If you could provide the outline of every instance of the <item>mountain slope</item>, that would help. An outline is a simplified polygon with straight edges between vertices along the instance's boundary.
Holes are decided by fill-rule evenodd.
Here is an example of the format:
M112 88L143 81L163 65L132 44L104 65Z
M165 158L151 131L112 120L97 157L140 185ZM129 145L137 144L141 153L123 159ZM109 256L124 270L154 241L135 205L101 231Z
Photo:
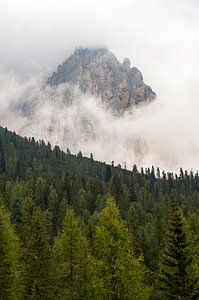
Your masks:
M74 51L75 52L58 67L57 71L50 76L46 83L42 88L28 91L17 100L13 108L16 114L22 116L23 120L23 124L18 128L14 127L17 132L23 136L33 136L37 139L43 139L50 142L53 145L59 145L65 152L68 147L73 153L77 153L80 149L88 157L92 151L97 159L109 162L113 159L112 152L115 151L114 160L123 165L125 160L128 168L132 166L134 162L141 164L147 148L142 140L142 136L135 130L133 110L140 104L146 104L152 101L156 95L149 86L144 83L141 72L135 67L131 68L129 59L125 59L122 65L117 59L108 49L102 48L95 49L79 48Z
M190 223L192 229L195 233L198 248L198 242L199 184L199 174L181 170L179 176L172 173L160 173L160 169L148 168L139 172L135 165L132 172L121 168L121 166L116 167L84 157L80 153L76 155L66 154L57 147L52 149L50 144L45 144L43 140L38 142L33 139L23 138L8 130L0 127L0 192L2 200L11 213L11 219L19 228L22 224L21 219L26 201L30 199L44 211L50 233L54 238L54 233L52 225L56 225L57 230L61 228L66 209L72 207L85 225L89 225L87 233L90 234L97 221L96 217L105 205L105 195L110 194L114 197L123 217L127 222L128 226L133 230L134 242L144 256L145 263L152 271L157 270L161 241L164 237L164 226L168 211L169 201L174 197L182 206Z

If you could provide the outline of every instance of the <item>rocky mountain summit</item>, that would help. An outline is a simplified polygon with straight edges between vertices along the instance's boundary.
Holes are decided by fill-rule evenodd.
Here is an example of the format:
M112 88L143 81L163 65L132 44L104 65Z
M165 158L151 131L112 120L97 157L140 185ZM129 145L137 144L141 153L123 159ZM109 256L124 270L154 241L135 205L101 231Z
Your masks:
M149 102L155 99L156 95L149 86L144 83L142 73L135 67L131 67L129 58L125 58L122 65L115 56L115 55L105 48L90 49L86 48L77 48L72 55L61 64L48 80L47 84L52 87L56 87L61 84L68 84L74 88L80 94L85 94L100 97L106 106L119 113L123 112L137 104Z
M150 87L144 83L141 72L136 68L131 66L129 58L125 58L121 64L115 56L115 55L105 48L90 49L84 48L77 48L71 56L64 61L42 86L30 87L19 97L11 108L11 113L17 117L17 126L15 123L15 129L20 135L29 137L33 136L37 139L43 139L53 145L59 145L65 152L68 147L72 153L76 153L81 150L85 156L89 156L92 151L96 158L103 161L111 161L113 152L115 152L115 160L119 163L123 163L124 158L127 165L131 166L132 160L141 162L147 151L147 146L134 125L134 112L133 108L138 105L147 103L152 101L156 96Z

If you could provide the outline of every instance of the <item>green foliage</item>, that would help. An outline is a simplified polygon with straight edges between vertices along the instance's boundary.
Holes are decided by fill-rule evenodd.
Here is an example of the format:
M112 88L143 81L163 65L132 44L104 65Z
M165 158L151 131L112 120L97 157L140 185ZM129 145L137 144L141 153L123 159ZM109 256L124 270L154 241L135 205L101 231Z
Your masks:
M10 196L10 198L9 205L11 213L11 222L12 222L16 224L16 229L19 230L20 230L21 220L21 211L24 199L25 198L24 193L24 189L22 184L18 182L16 182L11 185Z
M94 260L91 256L89 252L88 243L82 231L78 219L74 215L73 211L69 208L66 215L62 232L58 236L55 242L52 253L52 273L54 285L54 297L57 299L97 299L97 285L98 287L97 281L95 278Z
M187 235L186 231L183 217L182 212L177 205L176 201L172 201L170 214L169 216L167 237L165 243L165 247L162 255L160 267L159 282L159 287L161 299L180 299L184 300L193 299L198 299L199 295L197 289L196 282L191 269L193 260L192 258L187 240Z
M48 208L50 216L51 227L50 234L53 237L55 237L57 234L59 226L59 222L58 209L59 209L58 196L56 191L54 187L51 184L48 198Z
M46 185L45 181L42 177L38 177L40 178L37 178L35 186L35 201L38 206L45 208L46 206L46 200L45 202L46 194Z
M88 203L90 194L87 194L87 193L82 187L79 192L77 194L77 198L74 204L74 208L77 215L80 216L82 221L86 224L88 221L90 213L89 214L88 207Z
M50 144L40 140L23 138L8 130L0 127L0 195L5 206L10 212L10 218L23 242L22 248L24 267L22 279L25 286L25 294L28 294L29 286L31 291L30 295L36 295L33 291L40 281L35 281L36 276L33 270L34 265L41 279L41 290L45 288L47 296L40 296L51 300L49 285L57 287L57 297L61 298L64 292L68 296L69 287L67 281L61 290L57 284L58 269L54 263L53 267L57 276L49 278L49 266L48 262L49 248L45 225L46 222L51 247L55 250L54 241L58 233L58 241L65 231L70 234L62 224L68 207L72 207L88 237L88 243L76 218L78 224L76 233L79 238L75 243L83 247L87 263L88 269L79 266L79 261L83 260L79 249L77 253L77 269L84 269L86 274L92 274L93 280L85 280L79 295L89 287L92 292L91 299L98 297L103 299L106 289L121 293L120 298L130 297L127 291L131 290L129 285L134 275L139 274L135 279L145 278L141 270L144 264L150 271L147 281L152 284L157 275L159 263L159 258L162 258L163 242L166 230L166 223L170 198L176 198L182 210L187 228L183 229L189 256L192 261L185 269L193 287L193 291L197 290L197 285L199 274L199 174L185 171L181 169L179 175L148 168L139 170L134 164L132 171L126 170L119 166L109 165L85 157L81 153L74 155L68 150L66 154L57 146L52 149ZM132 236L128 234L126 227L112 208L105 207L106 199L109 194L113 197L123 219L126 223ZM102 277L103 271L107 278L114 279L111 289ZM75 279L79 286L83 277L80 271ZM111 248L116 249L114 254L110 256L100 251L100 247L103 251L112 252ZM104 218L106 210L112 210L114 215L106 213L110 220ZM65 253L63 243L59 245L61 253ZM27 198L32 199L32 203L28 209ZM100 232L105 239L100 241L96 236L100 236ZM138 261L135 257L143 256L143 262ZM62 273L63 279L67 279L68 274ZM105 297L113 297L112 292ZM94 258L90 253L98 255ZM63 258L58 259L59 265ZM32 281L32 286L27 284ZM105 231L99 231L101 227ZM136 283L135 288L140 285ZM96 242L101 246L97 247ZM133 253L131 248L133 243ZM151 299L155 299L153 294Z
M11 300L18 299L20 286L19 285L19 243L15 233L11 224L10 223L8 214L3 207L2 203L0 203L0 299L5 300Z
M131 238L126 227L120 218L119 212L113 200L108 198L106 207L103 210L100 217L99 224L96 231L94 245L95 252L100 262L100 275L103 280L104 296L105 299L149 299L149 290L144 283L144 269L139 260L135 258L131 246Z
M24 286L23 299L42 300L46 299L50 299L49 259L50 252L49 251L48 238L45 223L44 217L42 213L40 208L34 206L29 199L25 204L23 209L22 230L22 255L23 271L22 275Z

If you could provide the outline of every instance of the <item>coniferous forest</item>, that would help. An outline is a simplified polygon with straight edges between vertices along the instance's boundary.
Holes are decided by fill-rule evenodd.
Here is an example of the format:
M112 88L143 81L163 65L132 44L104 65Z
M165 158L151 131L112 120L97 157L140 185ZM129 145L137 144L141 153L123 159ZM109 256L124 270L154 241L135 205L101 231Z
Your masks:
M76 155L71 154L69 148L65 154L57 146L52 149L50 144L21 137L0 126L0 299L32 299L36 300L51 299L153 299L184 299L199 299L199 174L180 169L179 174L167 173L153 167L138 170L135 164L131 171L122 169L120 165L116 166L95 161L92 154L88 159L80 152Z

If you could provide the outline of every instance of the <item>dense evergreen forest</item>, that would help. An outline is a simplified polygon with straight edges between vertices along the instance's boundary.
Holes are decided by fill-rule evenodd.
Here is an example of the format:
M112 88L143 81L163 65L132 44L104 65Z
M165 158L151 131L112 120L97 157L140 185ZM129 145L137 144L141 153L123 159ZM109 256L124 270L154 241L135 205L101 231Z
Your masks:
M76 155L71 154L69 148L65 154L57 146L52 149L50 144L21 137L0 126L0 294L0 299L136 299L199 299L199 174L180 170L179 174L161 172L153 167L139 170L134 164L132 171L122 169L120 165L116 166L95 161L92 154L88 159L80 152Z

